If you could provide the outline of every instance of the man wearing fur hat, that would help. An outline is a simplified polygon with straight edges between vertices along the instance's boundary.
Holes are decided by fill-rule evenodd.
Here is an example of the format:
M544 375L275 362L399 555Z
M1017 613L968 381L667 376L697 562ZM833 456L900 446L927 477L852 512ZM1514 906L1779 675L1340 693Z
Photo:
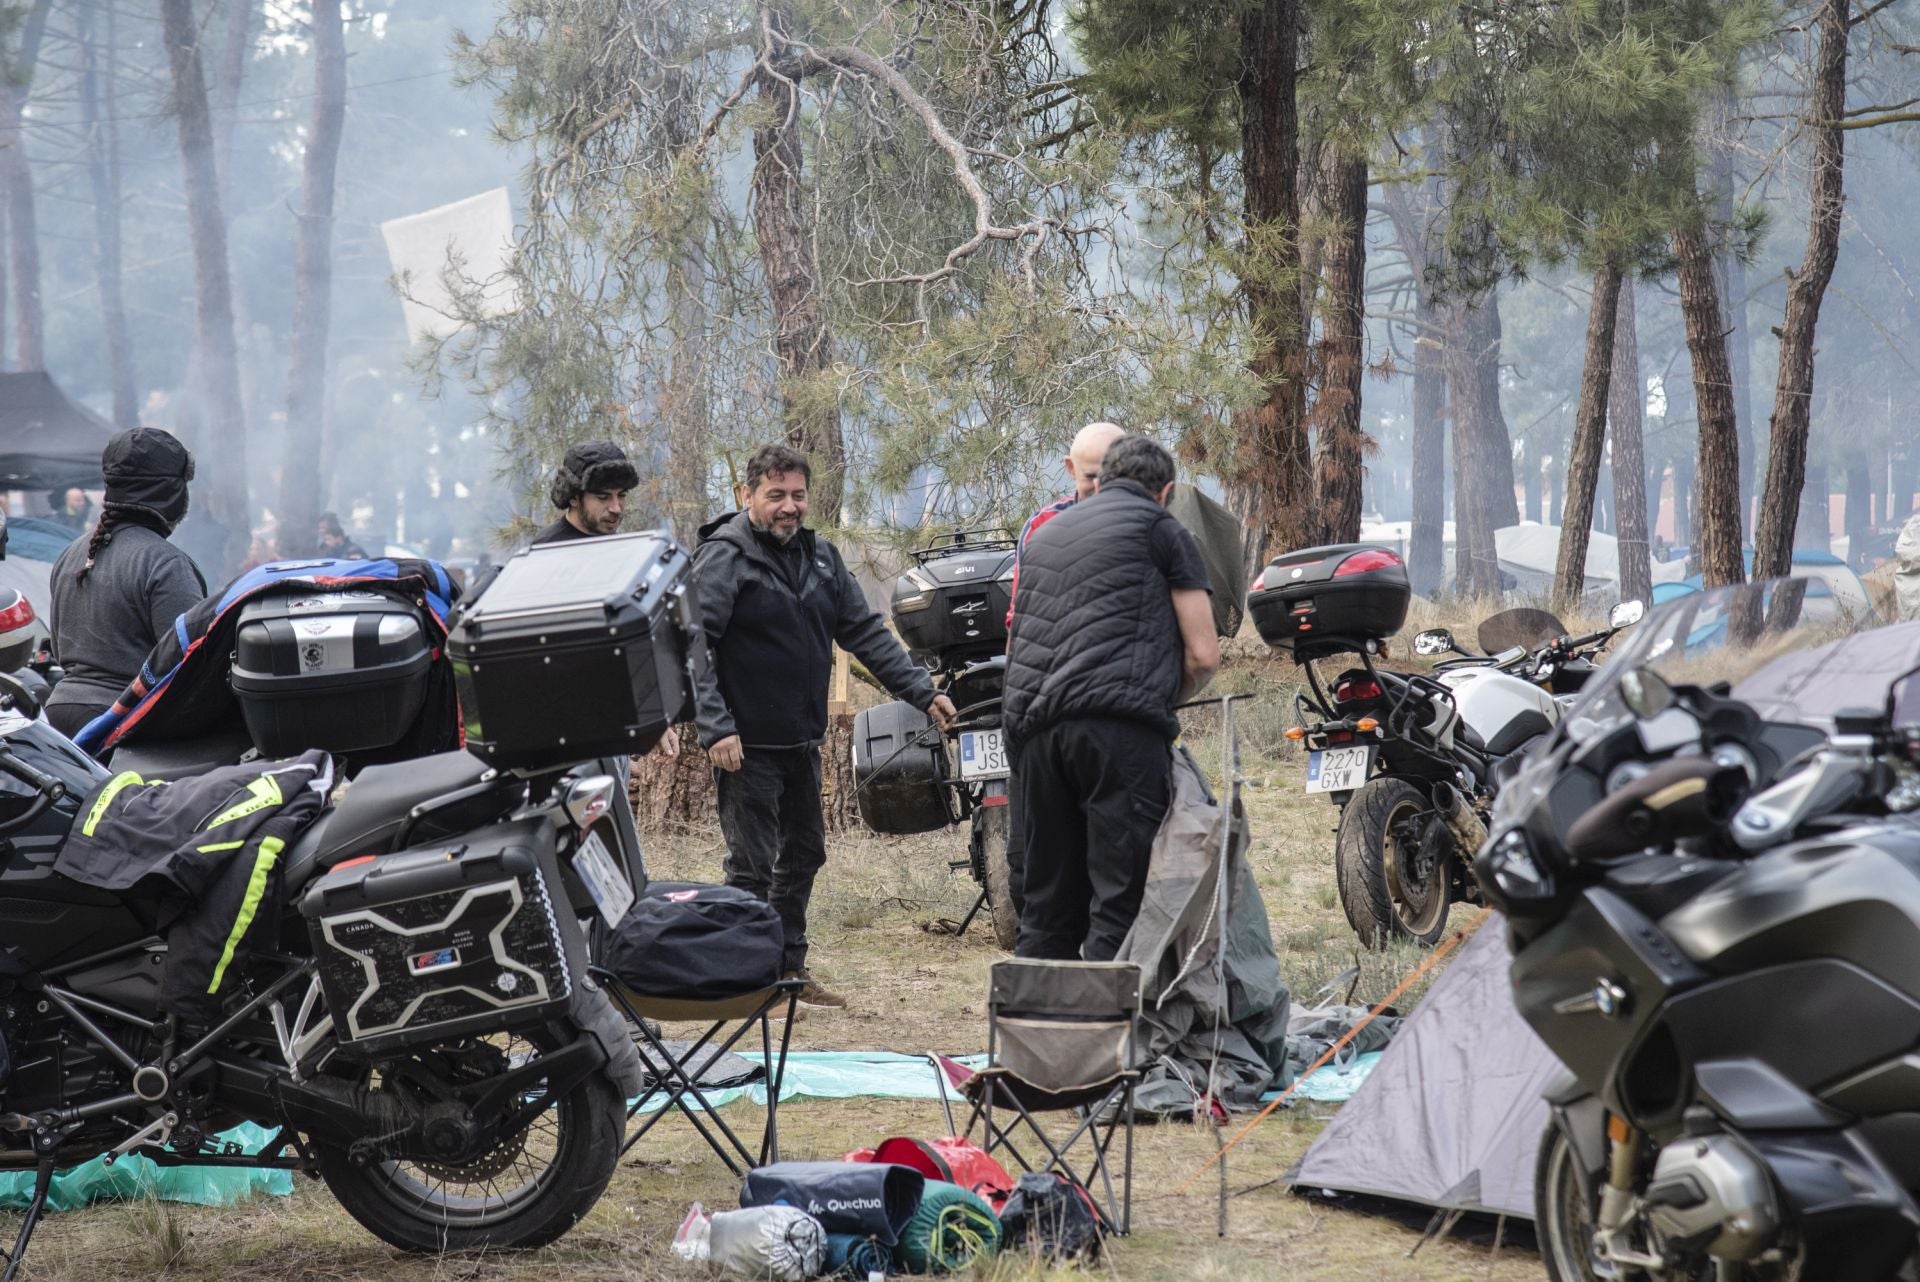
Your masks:
M206 594L205 581L189 556L168 540L188 511L188 485L195 473L190 452L167 431L137 427L114 435L103 452L104 502L92 534L75 540L59 557L50 576L52 648L66 675L49 698L46 713L54 727L70 736L110 706L136 674L159 637Z
M611 441L593 441L569 448L553 482L550 495L553 506L563 514L533 539L534 546L617 533L623 520L626 494L638 484L638 472L620 447Z

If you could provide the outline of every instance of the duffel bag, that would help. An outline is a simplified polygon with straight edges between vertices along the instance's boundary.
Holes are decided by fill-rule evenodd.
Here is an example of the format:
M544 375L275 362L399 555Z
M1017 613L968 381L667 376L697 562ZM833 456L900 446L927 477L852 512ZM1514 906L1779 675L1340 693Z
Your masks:
M741 1191L741 1206L785 1205L800 1209L818 1219L829 1234L848 1234L872 1238L891 1248L899 1241L900 1233L919 1206L926 1183L922 1174L904 1166L874 1163L832 1162L782 1162L750 1170Z
M719 1000L759 991L779 981L785 937L779 917L769 904L746 891L729 886L652 881L608 938L604 964L629 988L642 995L689 1000Z
M930 1181L944 1181L976 1194L997 1212L1014 1187L1014 1179L999 1162L966 1137L947 1136L930 1142L897 1136L884 1140L875 1148L858 1150L847 1155L846 1161L888 1163L906 1166L918 1171Z

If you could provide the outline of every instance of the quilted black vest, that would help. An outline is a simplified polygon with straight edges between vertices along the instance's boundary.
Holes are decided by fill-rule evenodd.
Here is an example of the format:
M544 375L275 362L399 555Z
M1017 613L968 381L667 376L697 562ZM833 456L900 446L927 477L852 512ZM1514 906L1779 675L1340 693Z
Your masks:
M1166 575L1153 561L1150 550L1153 530L1159 522L1176 520L1135 482L1117 481L1059 515L1035 532L1022 552L1005 687L1004 720L1009 734L1017 743L1062 720L1090 717L1111 717L1142 721L1175 738L1180 728L1172 709L1181 681L1184 652Z

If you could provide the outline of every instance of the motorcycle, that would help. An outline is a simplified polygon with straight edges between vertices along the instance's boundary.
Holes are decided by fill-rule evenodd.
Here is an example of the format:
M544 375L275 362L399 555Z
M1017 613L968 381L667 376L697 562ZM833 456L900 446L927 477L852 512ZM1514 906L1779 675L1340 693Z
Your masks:
M1915 1276L1920 1197L1920 1082L1912 1049L1920 1034L1920 624L1868 630L1830 610L1797 613L1806 583L1786 579L1688 596L1660 608L1618 653L1499 795L1474 876L1509 924L1515 1006L1568 1071L1548 1088L1550 1114L1535 1173L1536 1224L1549 1275L1558 1282L1642 1276L1652 1281L1810 1278L1853 1282Z
M1643 602L1616 605L1605 628L1572 636L1554 616L1535 609L1513 609L1488 618L1478 630L1484 655L1465 653L1446 629L1427 629L1413 638L1414 653L1427 657L1454 653L1431 673L1382 669L1368 650L1355 646L1363 666L1342 671L1331 683L1323 681L1310 657L1303 662L1308 688L1296 695L1296 724L1286 735L1308 747L1306 792L1327 795L1340 812L1335 848L1337 884L1344 911L1358 936L1372 948L1401 936L1431 947L1444 933L1451 904L1480 897L1468 874L1468 862L1485 837L1485 817L1502 780L1532 744L1558 724L1565 700L1596 671L1593 661L1618 633L1644 617Z
M473 753L464 750L369 767L267 866L277 872L285 895L266 940L222 959L227 995L217 1023L187 1023L159 1002L169 958L159 905L73 881L53 869L82 808L109 773L40 716L40 704L26 682L0 675L0 1166L35 1171L34 1191L0 1282L12 1282L44 1208L55 1170L104 1154L108 1161L139 1151L158 1164L302 1170L318 1177L356 1222L393 1247L418 1252L543 1246L587 1214L610 1181L619 1156L626 1102L643 1081L628 1029L590 973L586 926L623 917L637 888L609 847L608 816L625 779L602 773L598 760L614 735L644 752L691 699L693 672L706 660L683 599L686 555L667 539L616 549L605 539L588 569L644 579L638 592L624 578L606 594L604 611L514 608L478 612L452 639L466 657L456 664ZM632 692L586 681L593 699L567 691L570 673L613 671L630 679ZM520 635L528 625L570 647L568 670L540 667L553 652L541 634L530 650ZM253 1153L219 1138L244 1120L271 1137ZM558 564L525 566L517 582L546 584ZM650 662L623 658L625 647L647 646Z
M952 934L964 933L983 907L989 911L996 943L1010 951L1017 941L1018 915L1014 905L1008 849L1010 833L1009 763L1000 719L1015 541L1001 531L974 530L955 533L913 553L914 565L897 580L891 603L891 620L914 656L927 666L935 690L950 697L959 715L944 736L924 714L899 701L856 713L853 749L857 807L864 822L876 832L899 835L936 831L964 822L969 828L968 857L951 861L952 870L966 870L981 890L972 907L961 921L940 923Z

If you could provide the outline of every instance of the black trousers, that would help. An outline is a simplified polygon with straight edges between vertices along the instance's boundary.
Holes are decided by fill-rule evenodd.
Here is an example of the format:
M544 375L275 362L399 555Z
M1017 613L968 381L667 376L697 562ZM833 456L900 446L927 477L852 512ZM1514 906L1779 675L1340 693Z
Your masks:
M805 922L813 884L826 856L821 796L821 758L819 748L765 749L748 747L740 771L715 770L718 814L728 850L725 862L726 884L745 890L769 902L781 919L784 931L783 972L804 968L808 946Z
M1169 805L1170 744L1161 733L1139 722L1112 718L1086 718L1058 722L1021 743L1017 777L1025 836L1023 902L1017 955L1030 958L1112 960L1137 914L1146 882L1151 846Z
M79 732L84 726L107 710L107 706L97 706L76 703L52 704L44 710L49 722L56 730L70 738Z

